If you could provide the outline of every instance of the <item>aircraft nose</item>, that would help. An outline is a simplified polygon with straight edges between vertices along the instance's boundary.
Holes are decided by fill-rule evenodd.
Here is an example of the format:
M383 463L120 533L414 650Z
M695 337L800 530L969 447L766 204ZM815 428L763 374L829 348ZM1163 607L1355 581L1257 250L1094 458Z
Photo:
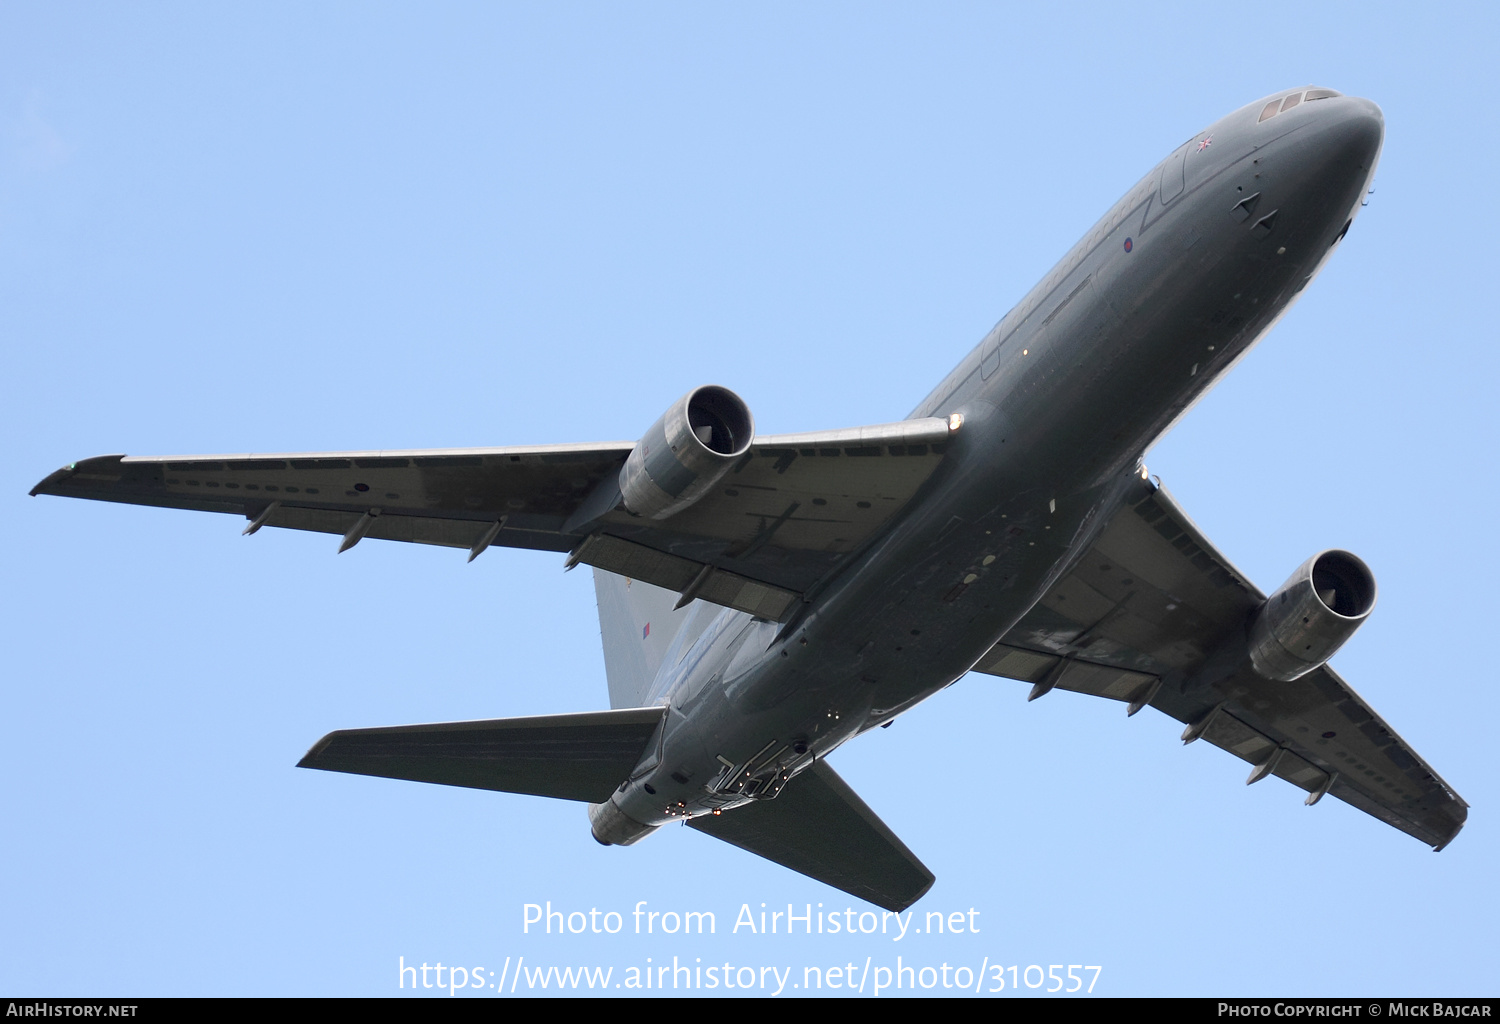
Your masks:
M1363 156L1366 164L1371 164L1381 148L1384 132L1384 120L1382 110L1372 101L1358 97L1341 97L1332 112L1335 116L1337 126L1335 130L1343 139L1351 154Z
M1283 172L1280 181L1287 189L1283 195L1300 197L1299 204L1308 214L1346 219L1350 208L1368 186L1383 142L1384 118L1377 104L1359 97L1336 96L1305 103L1307 119L1302 128L1285 136ZM1281 199L1281 205L1285 208L1289 199Z
M1384 118L1379 106L1365 98L1343 96L1318 102L1328 105L1321 110L1317 126L1314 131L1321 156L1322 172L1341 178L1365 178L1373 168L1382 146L1384 133Z

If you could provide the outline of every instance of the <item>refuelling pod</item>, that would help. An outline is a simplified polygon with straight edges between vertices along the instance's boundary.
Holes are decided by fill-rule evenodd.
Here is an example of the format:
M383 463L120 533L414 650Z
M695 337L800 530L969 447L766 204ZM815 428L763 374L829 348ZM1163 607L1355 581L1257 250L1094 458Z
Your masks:
M754 432L753 419L746 404L733 392L720 386L702 386L682 397L652 426L632 450L620 472L619 485L625 508L635 515L658 520L665 519L694 503L711 489L750 448Z
M1376 583L1368 567L1352 553L1329 549L1307 560L1265 603L1256 614L1250 630L1250 656L1255 670L1267 679L1290 682L1323 665L1368 617L1376 602Z
M640 823L623 812L612 800L601 803L587 805L593 838L602 845L629 846L655 831L659 826Z

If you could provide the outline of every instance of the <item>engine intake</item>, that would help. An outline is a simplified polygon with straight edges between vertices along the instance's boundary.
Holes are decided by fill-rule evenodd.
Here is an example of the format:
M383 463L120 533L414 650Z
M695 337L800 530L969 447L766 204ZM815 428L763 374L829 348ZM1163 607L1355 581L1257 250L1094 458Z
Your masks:
M625 507L634 515L660 520L668 518L697 501L731 470L736 461L749 450L754 434L753 419L745 402L729 389L712 385L695 388L672 405L638 442L620 471L619 484Z
M1359 628L1375 605L1377 590L1372 573L1359 558L1342 550L1328 550L1308 559L1266 602L1257 613L1250 630L1250 656L1256 672L1269 679L1286 682L1294 680L1325 664L1343 643Z

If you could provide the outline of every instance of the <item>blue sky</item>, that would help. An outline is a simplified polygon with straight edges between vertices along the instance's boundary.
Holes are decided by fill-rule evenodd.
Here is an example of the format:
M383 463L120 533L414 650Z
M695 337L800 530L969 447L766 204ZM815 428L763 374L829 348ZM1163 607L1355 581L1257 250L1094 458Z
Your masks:
M1495 995L1496 695L1486 637L1494 630L1495 253L1484 205L1495 160L1494 12L1486 5L1304 5L1251 15L1186 6L826 5L14 5L0 7L0 358L4 745L0 745L0 990L39 995L402 994L399 965L443 962L486 984L506 969L584 966L626 972L667 963L785 969L888 967L1096 965L1105 995ZM690 386L720 382L745 396L766 433L900 419L1139 175L1200 127L1266 93L1310 82L1375 99L1388 121L1376 192L1338 253L1288 318L1148 455L1148 464L1228 556L1265 589L1318 549L1344 546L1366 559L1380 582L1378 611L1333 664L1474 807L1468 828L1442 855L1335 800L1308 808L1277 780L1246 789L1244 764L1201 743L1182 749L1174 721L1063 692L1027 705L1024 684L969 677L831 761L939 877L916 914L977 911L963 934L784 936L732 930L740 909L867 906L689 830L666 829L630 850L597 847L580 805L296 770L305 748L334 728L590 710L607 705L591 585L554 555L494 550L467 567L461 552L370 542L336 558L337 538L266 531L245 540L233 518L25 496L56 466L91 454L366 449L633 439ZM523 907L550 901L555 909L622 913L619 935L523 933ZM716 935L632 935L631 910L713 911Z

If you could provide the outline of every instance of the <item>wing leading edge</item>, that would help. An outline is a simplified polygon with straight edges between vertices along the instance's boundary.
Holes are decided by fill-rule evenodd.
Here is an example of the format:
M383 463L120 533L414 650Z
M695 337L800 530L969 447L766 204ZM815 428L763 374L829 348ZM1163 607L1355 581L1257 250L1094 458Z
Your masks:
M809 589L877 534L926 482L943 458L950 427L945 419L923 419L845 430L759 437L719 485L693 505L661 522L635 517L621 507L616 482L634 443L427 450L157 457L101 456L70 465L43 479L31 493L244 515L248 534L268 526L342 535L341 552L367 537L468 549L471 560L492 545L571 553L569 564L583 563L772 620L786 620Z
M1271 682L1253 671L1247 655L1247 627L1266 597L1223 557L1164 489L1141 480L1138 490L1104 527L1088 551L1042 600L974 666L974 671L1030 682L1032 700L1056 687L1129 703L1131 715L1148 704L1185 724L1184 743L1201 738L1253 765L1248 783L1274 775L1308 792L1308 804L1328 793L1441 850L1463 827L1469 805L1333 670L1325 665L1292 682Z

